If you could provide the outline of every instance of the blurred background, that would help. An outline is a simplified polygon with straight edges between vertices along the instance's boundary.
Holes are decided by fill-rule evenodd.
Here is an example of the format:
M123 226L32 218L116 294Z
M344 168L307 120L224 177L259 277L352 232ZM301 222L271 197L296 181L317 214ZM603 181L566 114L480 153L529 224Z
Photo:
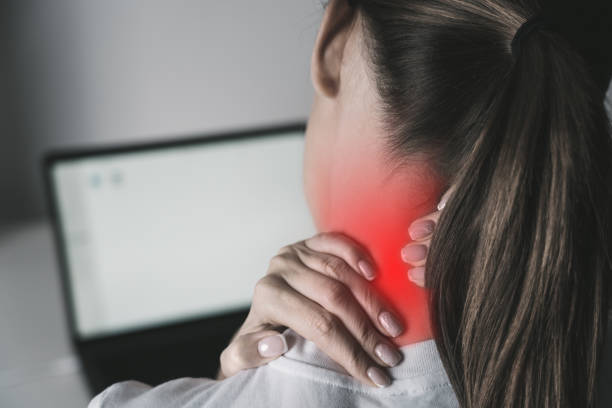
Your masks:
M47 218L42 183L41 156L51 149L143 142L305 120L313 97L309 77L310 54L322 13L321 0L235 0L213 1L110 0L100 1L64 0L5 0L0 3L0 369L0 407L84 407L90 399L78 360L71 346L63 306L50 224Z
M49 149L147 141L304 120L309 112L312 95L309 77L310 54L322 12L320 0L265 0L256 2L245 0L206 1L116 0L94 1L68 0L7 0L0 2L0 396L0 407L83 407L89 398L67 334L51 231L46 215L40 158Z
M320 0L266 0L255 3L244 0L202 1L117 0L89 2L77 0L57 0L52 3L40 0L5 0L1 6L1 101L2 105L0 153L0 224L43 216L38 162L41 152L53 147L131 141L246 127L305 118L309 111L311 96L309 77L310 53L321 14Z

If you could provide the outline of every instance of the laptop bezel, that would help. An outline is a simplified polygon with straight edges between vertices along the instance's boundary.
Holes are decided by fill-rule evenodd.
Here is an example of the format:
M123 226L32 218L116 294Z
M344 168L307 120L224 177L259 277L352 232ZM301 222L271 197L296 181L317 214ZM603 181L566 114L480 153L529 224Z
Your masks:
M53 172L54 166L61 162L84 158L99 157L128 153L159 150L170 148L215 144L220 142L239 141L257 138L282 136L288 133L300 132L304 133L306 129L305 120L291 123L240 130L201 134L176 138L124 144L55 150L47 152L42 159L45 196L53 233L55 250L58 263L63 300L71 341L78 346L88 345L95 346L102 344L107 340L114 342L131 341L142 336L158 334L162 331L167 329L186 330L191 326L201 325L202 321L213 321L219 323L225 319L234 322L245 317L247 309L239 308L228 310L223 313L203 317L187 318L174 322L167 323L115 333L110 333L83 338L78 332L73 299L73 291L67 259L67 249L66 242L61 225L61 215L59 211L58 198L54 187Z

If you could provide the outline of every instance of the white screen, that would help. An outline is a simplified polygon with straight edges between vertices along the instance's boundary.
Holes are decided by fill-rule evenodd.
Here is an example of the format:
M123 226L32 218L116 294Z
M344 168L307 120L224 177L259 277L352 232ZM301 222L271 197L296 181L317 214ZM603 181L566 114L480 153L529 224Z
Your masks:
M66 160L56 163L52 170L72 292L76 329L81 338L85 338L204 316L248 306L255 282L265 274L269 260L282 246L307 237L315 232L302 193L302 169L303 131L280 136L255 138Z

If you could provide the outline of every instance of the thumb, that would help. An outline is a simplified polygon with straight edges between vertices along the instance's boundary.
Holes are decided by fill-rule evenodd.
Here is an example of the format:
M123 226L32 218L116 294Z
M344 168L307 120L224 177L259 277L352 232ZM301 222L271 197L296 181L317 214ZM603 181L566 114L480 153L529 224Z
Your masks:
M288 348L286 340L284 336L276 331L272 330L266 330L241 335L234 339L221 354L220 359L220 371L218 379L226 378L231 376L242 370L257 367L265 364L277 358L286 352Z

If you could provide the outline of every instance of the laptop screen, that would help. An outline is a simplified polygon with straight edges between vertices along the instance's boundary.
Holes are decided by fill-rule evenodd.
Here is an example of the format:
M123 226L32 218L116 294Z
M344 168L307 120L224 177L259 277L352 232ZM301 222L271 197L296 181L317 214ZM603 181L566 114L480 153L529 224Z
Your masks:
M248 307L256 281L265 274L270 259L282 246L310 236L314 231L302 191L302 170L303 130L288 130L279 135L217 140L150 148L54 159L50 168L50 179L60 231L76 334L82 340L218 314Z

